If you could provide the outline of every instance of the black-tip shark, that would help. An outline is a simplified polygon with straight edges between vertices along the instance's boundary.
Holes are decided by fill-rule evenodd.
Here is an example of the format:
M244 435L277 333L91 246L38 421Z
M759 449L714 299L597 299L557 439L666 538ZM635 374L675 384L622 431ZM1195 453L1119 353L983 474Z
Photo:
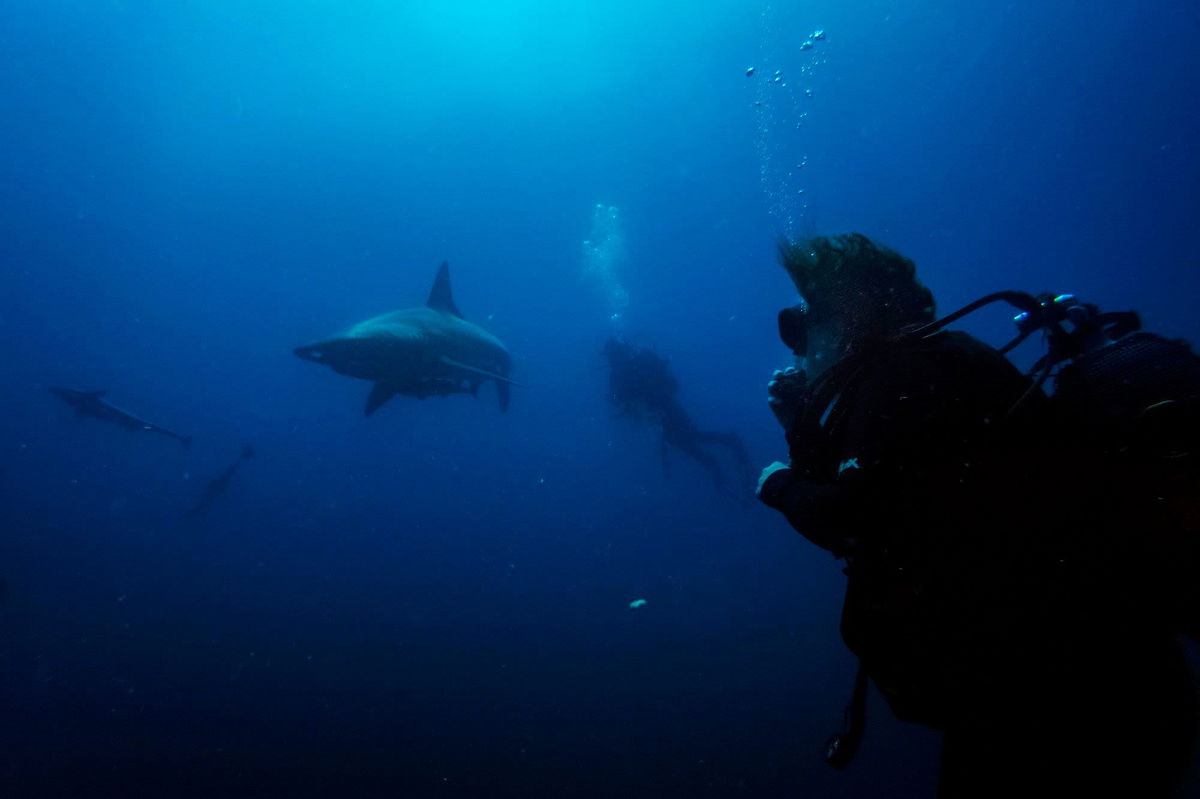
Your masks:
M293 352L302 359L327 365L339 374L374 381L364 412L370 415L396 394L421 398L462 393L475 395L482 382L490 380L496 382L501 410L506 410L509 402L511 358L503 343L491 333L463 318L453 301L447 263L443 262L438 269L426 306L401 309L358 323L342 334L321 342L296 348Z
M181 435L158 425L148 422L112 405L103 399L107 391L82 391L60 387L51 387L50 391L72 407L80 419L89 417L110 422L131 431L144 431L160 434L180 441L186 450L191 448L192 437Z

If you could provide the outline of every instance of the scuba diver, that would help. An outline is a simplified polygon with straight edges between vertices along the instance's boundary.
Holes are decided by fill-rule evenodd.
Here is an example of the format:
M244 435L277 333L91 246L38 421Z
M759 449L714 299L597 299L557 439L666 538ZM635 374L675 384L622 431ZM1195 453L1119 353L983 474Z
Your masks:
M193 518L205 514L213 502L227 490L230 481L244 460L251 458L255 455L253 447L247 444L235 460L218 475L209 481L199 502L184 514L185 518Z
M1173 634L1195 634L1196 589L1176 591L1172 584L1196 585L1196 535L1173 539L1130 474L1145 470L1115 465L1131 448L1114 440L1119 425L1085 427L1081 410L1098 406L1103 387L1126 389L1134 380L1099 364L1144 345L1167 380L1133 404L1139 408L1193 402L1200 391L1200 361L1181 343L1134 332L1135 314L1103 314L1067 295L1050 298L1003 291L935 323L933 294L918 281L913 261L856 233L780 245L781 260L804 302L779 314L780 337L796 356L796 366L776 372L768 385L769 403L785 433L790 460L764 468L757 495L810 541L845 561L848 581L841 622L842 637L861 662L845 734L831 738L825 756L834 767L846 767L862 736L868 677L899 719L944 730L939 786L941 797L1009 796L1032 791L1046 795L1168 796L1189 761L1196 706L1191 679ZM1018 304L1020 336L1000 351L945 325L997 298ZM1052 348L1027 377L1003 353L1041 329ZM1053 397L1041 390L1054 369L1058 369ZM1195 448L1186 454L1195 487ZM1071 374L1083 389L1071 391Z
M708 473L718 491L741 502L743 496L732 485L751 486L752 474L749 458L739 437L734 432L718 432L699 429L683 408L678 398L679 385L669 368L668 361L647 348L639 347L617 338L611 338L604 344L604 353L610 369L610 400L622 414L645 420L659 427L661 434L661 450L664 471L668 471L668 448L673 447L694 460ZM736 473L731 481L718 456L722 452L732 460Z

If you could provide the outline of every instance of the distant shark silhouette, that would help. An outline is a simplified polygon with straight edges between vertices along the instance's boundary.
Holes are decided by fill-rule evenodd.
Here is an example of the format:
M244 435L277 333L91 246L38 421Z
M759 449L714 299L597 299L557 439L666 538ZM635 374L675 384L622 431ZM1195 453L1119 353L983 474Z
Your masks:
M337 373L376 382L367 399L365 414L370 415L396 394L421 398L462 393L476 394L479 385L488 380L496 382L501 411L509 405L511 357L498 338L462 317L453 301L447 264L443 262L439 268L426 305L394 311L357 324L343 334L328 340L294 349L295 354L303 359L328 365Z
M204 493L197 505L190 509L183 515L187 518L193 518L206 513L212 503L226 491L233 476L244 460L254 457L254 448L247 444L237 458L225 469L208 483Z
M160 434L180 441L186 450L191 448L192 437L180 435L172 431L139 418L110 404L103 399L107 391L82 391L59 387L51 387L50 391L76 410L76 417L81 419L89 417L114 423L128 430L138 430Z

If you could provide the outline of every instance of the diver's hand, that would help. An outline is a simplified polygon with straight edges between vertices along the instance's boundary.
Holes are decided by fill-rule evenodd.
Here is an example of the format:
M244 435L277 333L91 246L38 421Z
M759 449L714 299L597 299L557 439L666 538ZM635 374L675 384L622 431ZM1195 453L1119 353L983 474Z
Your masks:
M789 367L784 370L775 370L767 385L768 404L780 424L788 431L803 408L807 392L807 380L806 373L793 367Z
M758 480L756 491L756 497L763 498L763 489L768 480L778 471L790 469L788 465L781 462L774 462L763 469Z

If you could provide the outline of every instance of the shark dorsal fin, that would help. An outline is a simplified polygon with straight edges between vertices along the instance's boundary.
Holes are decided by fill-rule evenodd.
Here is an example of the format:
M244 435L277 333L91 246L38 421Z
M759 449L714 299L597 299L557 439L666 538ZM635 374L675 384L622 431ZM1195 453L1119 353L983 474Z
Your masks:
M462 317L455 304L452 295L447 262L442 262L438 270L426 305L432 309L451 314L457 317Z

